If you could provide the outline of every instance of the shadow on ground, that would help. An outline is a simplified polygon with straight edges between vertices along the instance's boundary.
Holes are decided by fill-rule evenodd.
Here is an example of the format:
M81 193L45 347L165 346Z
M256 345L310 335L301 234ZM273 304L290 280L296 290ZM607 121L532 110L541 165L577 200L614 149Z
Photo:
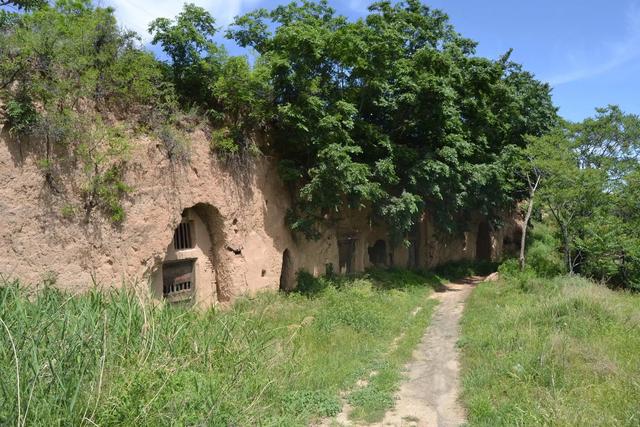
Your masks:
M315 277L308 273L300 271L297 276L297 287L292 291L310 297L314 297L328 287L339 289L350 286L360 280L370 281L375 287L381 290L401 290L416 287L431 287L436 292L458 291L450 286L451 283L475 285L482 277L496 270L496 264L485 262L478 263L466 262L459 262L441 266L434 270L412 270L393 268L372 268L363 273L351 275L330 275Z

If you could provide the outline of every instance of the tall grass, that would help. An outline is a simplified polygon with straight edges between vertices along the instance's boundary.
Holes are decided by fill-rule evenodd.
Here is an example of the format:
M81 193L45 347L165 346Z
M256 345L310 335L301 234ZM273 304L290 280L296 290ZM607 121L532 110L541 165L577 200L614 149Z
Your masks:
M336 414L340 408L339 391L350 388L356 380L385 359L392 340L412 324L412 311L424 301L436 279L407 272L374 272L368 276L336 281L321 279L314 292L289 294L265 293L238 300L229 310L198 312L178 307L144 304L131 291L123 290L106 293L95 291L75 297L49 287L32 296L16 282L4 283L0 291L0 425L266 425L305 425L315 419Z
M467 304L463 320L463 333L460 342L463 353L463 399L469 410L470 425L537 425L640 426L640 295L613 291L578 277L537 278L528 273L508 277L500 282L482 284L475 290Z

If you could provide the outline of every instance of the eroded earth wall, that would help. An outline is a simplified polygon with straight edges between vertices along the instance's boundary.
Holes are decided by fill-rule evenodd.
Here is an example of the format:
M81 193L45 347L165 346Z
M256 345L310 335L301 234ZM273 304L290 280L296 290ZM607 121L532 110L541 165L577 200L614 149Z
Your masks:
M411 237L409 246L393 246L384 227L373 224L367 211L351 212L328 227L316 242L291 234L284 220L290 201L289 194L279 179L274 161L266 157L240 164L221 160L212 155L204 134L194 133L189 162L170 161L156 140L144 137L131 144L134 148L126 167L125 181L133 187L123 202L127 217L117 226L97 210L87 211L78 195L81 189L72 172L60 174L53 189L47 182L28 143L13 140L5 133L0 134L0 273L6 278L19 278L23 284L34 285L49 282L73 292L99 287L137 286L160 298L179 289L171 298L187 295L198 305L229 301L235 296L264 289L289 289L295 286L295 271L304 270L318 276L330 270L337 272L357 272L373 265L390 265L428 268L447 261L476 258L477 225L473 224L465 235L453 238L438 236L426 213ZM501 257L505 230L490 230L490 258ZM187 224L188 241L175 242L180 224Z

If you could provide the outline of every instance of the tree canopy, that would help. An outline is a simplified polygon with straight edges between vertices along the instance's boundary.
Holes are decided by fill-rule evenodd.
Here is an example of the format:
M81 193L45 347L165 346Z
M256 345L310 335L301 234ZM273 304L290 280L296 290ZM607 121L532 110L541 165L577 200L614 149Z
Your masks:
M510 51L497 60L476 57L474 42L458 34L441 11L431 9L416 0L395 3L387 1L373 3L366 18L352 22L334 12L325 1L293 3L269 11L261 9L238 18L227 34L242 46L254 48L268 64L273 91L274 107L271 131L272 143L281 160L282 177L298 188L296 210L291 214L293 228L313 234L313 224L340 211L343 206L370 206L378 217L394 228L398 235L406 234L424 206L434 213L444 229L454 229L458 220L473 210L492 216L511 202L518 188L510 185L508 170L510 147L525 146L524 135L543 135L556 122L556 110L550 99L550 88L509 60Z
M349 208L370 208L375 220L389 224L399 243L425 208L434 215L443 231L456 231L472 211L495 218L526 190L513 173L514 153L527 144L526 135L542 136L558 122L548 86L510 60L510 51L495 60L476 56L475 42L457 33L444 13L426 6L418 0L373 2L366 17L355 21L339 15L324 1L293 2L270 10L259 9L237 18L224 34L239 45L257 52L256 60L231 56L213 40L218 31L214 17L202 8L188 3L177 17L157 18L149 27L153 40L169 58L162 62L138 46L134 33L119 30L111 8L93 7L88 0L58 0L54 6L39 4L25 13L4 15L0 29L5 36L0 42L0 78L5 120L14 133L47 133L49 142L61 141L65 122L79 123L88 101L99 111L125 111L130 119L159 134L171 158L181 157L179 140L168 126L178 122L171 117L195 107L211 124L212 149L228 157L246 156L262 152L277 158L281 177L291 188L295 203L288 217L292 229L314 237L321 222L338 218Z
M562 243L562 250L567 271L584 274L616 285L640 288L640 195L638 188L640 173L640 116L623 113L616 105L597 109L595 117L587 119L580 123L564 123L552 132L539 138L533 138L527 148L529 166L539 171L542 181L537 196L557 227Z

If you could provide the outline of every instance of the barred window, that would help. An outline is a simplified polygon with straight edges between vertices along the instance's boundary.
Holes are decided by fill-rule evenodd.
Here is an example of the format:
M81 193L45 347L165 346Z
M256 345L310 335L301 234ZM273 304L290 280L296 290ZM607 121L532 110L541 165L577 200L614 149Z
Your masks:
M163 296L168 300L172 302L187 300L191 298L195 289L195 276L194 271L195 259L187 259L189 260L174 261L163 263Z
M190 249L194 247L193 241L194 241L192 233L192 222L181 222L176 229L174 233L173 245L175 250L181 250Z

